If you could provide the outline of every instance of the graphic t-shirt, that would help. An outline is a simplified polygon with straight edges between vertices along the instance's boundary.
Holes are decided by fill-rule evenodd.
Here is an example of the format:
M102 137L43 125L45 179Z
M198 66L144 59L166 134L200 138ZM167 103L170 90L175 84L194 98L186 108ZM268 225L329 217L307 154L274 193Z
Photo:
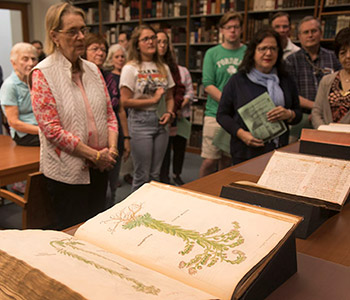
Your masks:
M175 86L175 84L171 75L169 67L165 65L167 74L164 75L160 73L155 63L153 62L143 62L140 66L134 63L130 63L124 66L121 73L120 84L119 86L120 88L124 86L129 88L134 94L133 99L145 99L153 97L154 94L158 88L163 88L166 90ZM157 104L145 108L145 110L157 110Z
M206 53L204 58L203 67L203 76L202 80L204 87L211 85L213 85L221 91L222 91L227 82L232 75L236 73L239 65L240 65L245 53L247 47L243 45L239 48L234 50L226 49L221 44L216 46L209 49ZM208 95L206 104L206 108L205 115L208 116L216 117L218 106L218 102L213 99L210 95Z

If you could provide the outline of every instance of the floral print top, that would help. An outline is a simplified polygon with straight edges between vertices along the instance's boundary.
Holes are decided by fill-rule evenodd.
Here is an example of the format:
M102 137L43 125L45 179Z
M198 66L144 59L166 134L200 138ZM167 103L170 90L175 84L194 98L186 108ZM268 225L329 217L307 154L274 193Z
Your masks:
M338 73L336 77L331 86L330 92L328 98L333 118L333 122L339 122L348 112L350 108L350 91L343 91L340 78L340 74Z
M59 156L60 149L68 153L72 153L80 141L80 138L74 135L70 132L64 129L61 124L56 106L56 102L46 79L41 71L37 69L33 71L32 78L32 84L31 93L33 109L38 122L38 126L48 140L59 148L55 150ZM108 129L112 131L118 131L118 126L109 96L107 88L104 84L106 97L107 101ZM92 126L88 126L90 130L97 127L93 124ZM88 122L94 122L94 120L88 117ZM96 133L89 132L89 137L94 135ZM105 83L101 73L100 74L101 80Z

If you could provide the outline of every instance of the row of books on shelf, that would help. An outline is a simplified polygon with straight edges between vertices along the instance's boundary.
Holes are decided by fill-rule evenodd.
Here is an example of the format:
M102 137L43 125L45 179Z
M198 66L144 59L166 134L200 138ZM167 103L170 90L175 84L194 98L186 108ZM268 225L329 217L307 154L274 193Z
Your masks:
M323 38L326 39L334 38L337 33L343 28L348 27L350 26L350 15L340 15L336 16L332 16L325 18L321 21L321 23L323 34Z
M103 20L111 22L123 21L127 21L134 20L139 18L139 1L135 0L133 0L129 1L129 5L124 5L124 4L117 0L113 0L113 2L109 4L108 5L103 11Z
M331 5L349 4L350 6L349 0L326 0L325 3L326 6Z
M208 29L203 25L204 23L201 26L200 23L197 23L196 25L195 23L195 27L194 31L191 31L190 36L190 42L191 44L200 43L221 43L223 40L223 36L215 25L213 25Z
M193 2L193 10L194 14L206 15L215 14L222 14L230 10L243 11L244 11L244 0L198 0Z
M300 7L311 6L315 5L315 0L250 0L249 3L248 9L251 11L263 11L279 9L288 8Z
M173 2L161 0L157 1L148 0L143 3L144 7L143 12L143 17L146 18L154 18L171 17L175 17L186 16L187 12L187 6L180 2Z
M269 25L269 19L267 18L259 19L249 18L247 24L247 40L250 40L257 31L264 27ZM292 19L291 21L290 38L293 42L293 40L298 40L298 36L297 29L300 19Z
M169 37L173 44L174 43L186 43L186 28L184 27L178 26L174 26L165 28L160 26L160 23L153 23L155 24L151 24L155 30L159 30L163 31L168 34ZM107 41L109 45L113 44L118 42L117 41L118 33L119 31L117 27L111 27L105 32L105 36ZM126 30L123 31L129 31L131 33L132 29L131 27Z
M150 25L157 31L164 31L169 37L172 43L186 43L186 27L182 26L175 25L171 25L157 22L152 22Z
M92 7L85 10L86 18L87 25L88 24L98 23L99 21L99 12L98 8L92 8Z

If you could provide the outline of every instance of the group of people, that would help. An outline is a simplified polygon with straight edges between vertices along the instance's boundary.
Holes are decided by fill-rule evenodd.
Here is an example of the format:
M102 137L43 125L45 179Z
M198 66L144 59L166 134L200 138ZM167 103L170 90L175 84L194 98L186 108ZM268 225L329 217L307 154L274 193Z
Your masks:
M224 37L223 43L208 50L205 54L203 66L203 84L208 95L203 128L202 156L203 160L200 171L200 176L204 176L226 167L229 163L236 164L285 145L300 138L301 128L316 128L320 125L335 122L350 124L350 27L340 30L335 39L335 53L320 46L322 31L320 21L311 16L304 17L298 24L298 37L302 48L293 44L289 38L290 26L290 16L284 12L278 12L270 18L270 27L259 30L248 43L247 47L241 44L242 18L238 13L229 12L222 17L219 24L220 30ZM284 134L269 141L264 141L253 136L238 112L240 108L249 103L267 91L275 107L267 113L266 118L269 122L284 122L287 130ZM216 141L222 127L229 135L230 153Z
M14 72L4 83L0 93L0 101L11 128L11 136L20 145L40 145L40 168L45 177L56 217L53 227L57 229L65 228L83 221L113 205L122 158L128 158L131 153L134 168L132 190L136 190L144 183L154 180L170 183L171 150L173 150L173 181L179 185L183 184L181 177L187 139L190 131L190 104L194 96L191 78L188 70L184 67L177 65L169 37L164 31L157 32L149 25L141 25L134 29L129 40L126 33L119 36L119 44L109 46L102 35L90 33L85 23L85 14L82 10L67 3L60 3L50 7L46 15L46 29L45 52L47 57L41 60L37 53L43 46L20 43L12 47L11 56ZM285 145L289 143L289 130L278 138L265 142L253 136L238 113L238 109L265 92L269 94L276 107L266 115L268 122L282 121L289 127L300 122L303 118L302 109L312 109L312 118L304 117L306 121L312 120L315 127L322 123L337 122L349 123L350 89L350 28L341 30L336 38L336 53L340 64L333 53L320 47L321 28L318 20L310 17L302 19L299 26L300 49L291 42L288 36L290 22L288 14L280 13L271 18L271 28L265 28L256 33L247 46L241 43L242 16L235 12L227 12L221 19L219 25L224 38L223 43L208 50L205 55L203 67L203 83L208 96L204 121L202 153L203 163L200 169L200 176L204 176L217 170L243 161ZM212 142L222 127L230 136L230 153L219 148ZM106 200L106 192L109 184L112 194L112 201ZM332 73L342 68L341 72Z

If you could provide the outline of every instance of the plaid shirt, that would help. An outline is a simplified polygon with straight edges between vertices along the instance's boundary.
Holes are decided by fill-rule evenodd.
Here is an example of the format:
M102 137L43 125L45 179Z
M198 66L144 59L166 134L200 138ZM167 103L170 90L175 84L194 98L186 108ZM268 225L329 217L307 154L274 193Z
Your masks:
M317 58L313 61L307 52L303 49L287 57L286 61L287 65L287 69L289 73L297 84L299 95L303 97L312 101L315 101L316 96L319 83L323 76L338 70L342 68L333 51L328 50L320 47L319 54ZM304 112L310 113L310 111L303 109Z

